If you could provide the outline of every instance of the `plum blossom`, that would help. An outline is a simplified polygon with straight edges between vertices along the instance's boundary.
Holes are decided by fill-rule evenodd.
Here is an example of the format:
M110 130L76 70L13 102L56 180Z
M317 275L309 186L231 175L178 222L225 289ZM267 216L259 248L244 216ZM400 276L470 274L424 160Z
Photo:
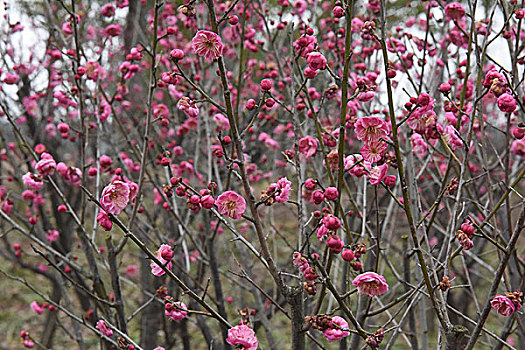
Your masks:
M319 52L312 52L308 54L307 58L307 62L309 66L310 69L315 70L325 69L326 67L327 61L324 55Z
M388 164L385 163L379 166L375 166L370 169L369 177L368 177L370 184L374 185L375 186L380 184L386 177L388 170Z
M217 197L216 203L220 214L227 216L234 219L240 219L244 213L246 209L246 202L244 198L240 195L233 191L226 191Z
M306 136L306 137L300 139L298 144L299 148L299 151L308 159L315 155L317 152L317 148L319 144L318 140L310 136Z
M494 308L499 313L504 316L510 316L515 310L515 306L513 302L507 296L501 295L496 295L491 301L490 303L493 309Z
M333 316L331 324L331 328L325 329L322 333L325 338L330 342L339 340L350 335L350 332L346 330L349 328L348 323L342 318L338 316Z
M388 146L387 143L379 139L367 142L360 150L364 160L373 163L378 162L382 157L384 153Z
M185 113L187 117L194 118L198 117L199 113L199 109L195 102L189 98L185 96L182 96L177 105L177 108Z
M462 141L457 134L457 130L452 125L448 125L445 129L444 134L443 133L444 138L450 146L451 149L454 150L463 146L463 142Z
M224 47L221 38L216 33L204 30L199 30L196 34L192 40L192 47L195 52L200 56L205 57L208 61L212 61L222 56Z
M112 228L112 222L110 218L107 214L102 211L100 212L99 212L96 218L99 225L106 231L110 231Z
M59 236L59 232L56 230L50 229L46 234L46 238L47 238L49 242L54 242Z
M43 183L42 179L41 179L35 175L29 172L22 176L22 179L25 186L34 191L38 191L39 190L43 187Z
M129 201L130 197L130 187L126 182L118 180L113 180L109 185L105 187L100 198L100 202L102 206L105 211L112 214L117 215L126 207Z
M367 272L357 276L351 283L358 288L359 293L371 296L375 296L380 295L388 291L388 285L384 277L374 272Z
M56 163L52 156L48 153L44 152L41 156L41 160L35 165L35 168L41 176L45 176L52 175L54 172L57 164Z
M172 320L180 320L184 319L187 315L187 306L182 302L167 302L165 306L165 316L169 317Z
M75 186L80 186L82 179L82 174L81 170L75 167L69 167L64 164L64 163L61 162L57 164L56 170L65 181Z
M517 106L517 103L515 99L511 94L505 93L498 97L497 101L497 105L499 109L503 112L509 113L514 112Z
M428 146L426 142L420 134L416 133L414 133L411 137L410 141L411 143L412 149L416 154L419 158L423 158L426 156L427 152Z
M172 248L168 245L162 244L157 252L157 258L164 266L165 264L166 269L171 270L172 266L172 264L171 260L166 260L168 259L163 258L163 254L165 254L167 250L171 249ZM150 262L150 266L152 274L158 277L164 275L165 273L161 266L154 262Z
M445 10L446 19L449 20L453 20L457 21L461 20L464 16L465 14L465 10L462 5L458 2L454 2L446 5Z
M390 130L389 126L386 121L379 117L375 116L369 116L367 117L362 117L357 120L355 124L355 131L359 140L367 142L368 141L376 141L381 138L385 138L389 135Z
M96 328L100 331L106 336L108 337L112 337L113 335L113 330L109 328L108 329L106 322L103 320L99 320L96 325Z
M41 305L35 301L33 301L30 305L31 309L37 313L39 315L40 315L44 312L44 308Z
M291 188L291 183L286 177L282 177L276 183L272 183L268 188L266 192L267 195L273 195L276 202L281 203L286 203L289 199Z
M258 346L258 341L253 330L249 327L243 324L233 327L228 330L228 336L226 340L227 343L234 346L242 346L246 350L256 350Z

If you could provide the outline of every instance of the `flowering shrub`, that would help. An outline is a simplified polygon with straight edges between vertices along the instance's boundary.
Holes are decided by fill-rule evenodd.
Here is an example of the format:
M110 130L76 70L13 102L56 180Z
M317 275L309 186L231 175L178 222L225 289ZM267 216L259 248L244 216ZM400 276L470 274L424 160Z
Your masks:
M525 119L523 3L515 0L493 2L302 0L174 1L84 0L38 1L21 0L5 8L0 73L0 269L3 294L9 299L20 296L21 287L30 295L3 306L0 317L22 321L2 330L8 343L17 342L28 348L86 348L99 341L103 349L235 348L239 349L400 347L425 348L436 342L449 349L475 349L481 342L498 349L525 342L521 318L524 259L522 232L524 227ZM30 313L15 310L22 301Z

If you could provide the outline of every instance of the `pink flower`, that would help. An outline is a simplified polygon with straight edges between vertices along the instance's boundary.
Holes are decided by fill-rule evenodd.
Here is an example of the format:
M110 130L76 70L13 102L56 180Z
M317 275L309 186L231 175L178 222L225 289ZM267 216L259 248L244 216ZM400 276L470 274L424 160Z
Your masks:
M3 82L9 85L13 85L17 83L19 80L19 76L15 73L6 73L5 78L4 76Z
M510 316L515 310L515 306L513 302L507 297L503 295L496 295L491 301L490 303L493 309L494 308L499 313L504 316Z
M454 126L450 125L448 125L445 129L444 135L443 133L444 138L450 146L451 149L454 150L463 146L463 143L457 134L457 131Z
M507 93L505 93L498 97L497 102L498 108L503 112L511 113L512 111L513 113L517 106L517 103L513 96Z
M120 24L113 24L108 26L107 26L104 31L106 35L115 37L116 36L120 35L122 31Z
M202 30L197 32L195 36L192 40L192 46L194 51L200 56L204 56L207 60L211 61L216 59L222 56L223 50L223 44L220 37L216 33L204 30Z
M227 191L222 194L217 198L216 203L218 207L220 214L230 217L234 219L240 219L244 213L246 209L246 203L245 199L234 191Z
M347 322L342 318L338 316L334 316L332 319L332 327L327 329L322 332L326 339L330 342L339 340L350 335L350 331L345 330L349 328L349 326Z
M34 191L36 191L40 190L43 186L43 181L35 175L31 173L28 172L22 177L24 185L30 189Z
M369 179L370 184L374 185L375 186L380 184L386 177L388 170L388 164L385 163L379 166L375 166L370 170Z
M420 134L416 133L414 133L411 137L410 142L411 140L411 145L413 150L419 158L424 158L426 155L428 146L426 142Z
M446 19L451 20L455 20L457 21L463 18L465 14L465 10L459 2L449 3L445 8L445 11Z
M213 118L214 122L217 124L216 131L225 131L230 130L230 124L228 118L222 114L218 113Z
M44 311L44 310L40 304L35 301L33 301L30 305L30 306L33 310L34 311L39 315L41 315Z
M280 193L275 195L275 200L280 203L284 203L288 201L289 199L291 188L291 182L286 179L286 177L283 177L278 180L276 184L280 191Z
M96 328L100 331L106 336L108 337L112 337L113 335L113 330L109 328L108 329L106 322L103 320L99 320L96 325Z
M242 346L246 350L253 350L257 349L258 345L258 341L253 330L245 325L240 325L232 328L228 330L228 336L226 340L228 344L236 346Z
M317 148L319 144L318 140L310 136L306 136L306 137L300 139L298 144L299 150L304 156L308 159L315 155L317 152Z
M110 231L112 228L112 222L108 215L104 212L101 211L97 216L97 218L96 218L99 225L106 231Z
M325 69L327 61L325 57L319 52L312 52L308 54L307 58L307 62L308 64L310 69L314 70Z
M371 163L375 163L379 161L382 157L387 147L387 143L379 139L368 142L367 141L363 147L360 150L364 160Z
M187 117L193 118L197 118L199 114L199 109L195 102L193 101L189 98L185 96L182 96L177 105L177 108L185 113Z
M187 315L187 306L182 302L173 302L175 303L167 302L165 306L165 316L166 316L173 320L180 320L184 319Z
M130 194L130 190L129 185L125 182L118 180L114 180L107 186L104 189L101 196L100 202L104 210L115 215L117 215L125 208L129 201Z
M170 249L172 248L168 245L163 244L161 246L157 252L157 258L164 266L165 264L166 269L171 270L172 266L172 262L167 260L163 258L163 252L165 255L168 248ZM162 268L161 266L154 262L151 262L150 266L152 274L156 276L161 276L165 274L165 272Z
M513 141L511 145L510 151L515 154L522 157L525 157L525 138L521 138L523 139L515 140Z
M47 238L49 242L54 242L59 236L59 232L56 230L50 229L52 230L48 230L48 234L47 232L46 237Z
M61 162L57 164L56 170L65 181L75 186L80 186L82 178L82 174L81 170L75 167L69 167L64 164L64 163Z
M25 348L30 348L30 349L34 347L34 343L31 339L27 338L23 340L23 344Z
M45 152L41 154L41 159L35 166L35 168L41 176L45 176L53 174L56 167L56 163L52 156Z
M362 117L357 120L355 124L355 130L358 139L362 141L366 141L377 140L381 138L386 138L390 131L390 129L386 121L379 117L375 116L371 116L367 117Z
M367 272L357 276L351 283L358 288L359 293L371 296L376 296L384 293L388 290L388 286L384 277L374 272Z
M167 261L171 260L173 258L174 254L174 253L171 246L167 244L162 244L159 249L160 256Z

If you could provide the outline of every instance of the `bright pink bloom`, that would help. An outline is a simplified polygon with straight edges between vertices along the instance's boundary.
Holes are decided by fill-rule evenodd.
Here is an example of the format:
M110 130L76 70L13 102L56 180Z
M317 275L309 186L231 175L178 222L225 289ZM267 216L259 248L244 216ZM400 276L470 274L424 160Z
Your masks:
M3 82L9 85L13 85L15 84L19 81L19 77L17 74L13 73L6 73L5 78L4 76Z
M379 161L382 157L384 153L388 146L387 143L379 139L368 142L367 141L363 147L360 150L364 160L371 163L375 163Z
M218 113L213 118L214 122L217 124L216 131L225 131L230 130L230 124L228 118L222 114Z
M377 166L372 167L369 174L369 183L375 186L380 184L386 177L388 170L388 164L384 163L383 165Z
M184 319L187 315L187 306L182 302L175 302L173 303L166 303L165 308L165 316L166 316L173 320L180 320Z
M450 125L448 125L445 130L445 131L443 135L444 138L450 146L451 149L454 150L463 146L463 142L462 141L457 134L457 131L454 126Z
M319 52L312 52L308 54L307 58L307 62L309 66L310 69L314 70L325 69L326 67L327 61L324 55L323 55Z
M30 348L30 349L34 347L34 342L29 338L27 338L23 340L23 344L25 348Z
M289 199L291 188L291 182L286 179L286 177L283 177L278 180L276 184L277 188L279 189L279 193L275 195L275 200L280 203L284 203L288 201Z
M445 8L445 11L446 19L459 21L461 19L465 16L465 10L459 2L449 3Z
M64 164L65 163L60 162L59 164L58 162L56 169L57 171L65 181L75 186L80 186L82 178L82 174L81 170L75 167L69 167Z
M377 140L381 138L385 138L389 135L390 130L389 126L386 121L379 117L375 116L369 116L367 117L362 117L357 120L355 124L355 131L359 140L364 141L368 141Z
M207 60L211 61L216 59L222 56L223 50L223 44L220 37L216 33L204 30L202 30L197 32L195 36L192 40L192 47L195 52L200 56L204 56Z
M417 133L414 133L411 137L410 142L411 140L411 145L413 150L419 158L424 158L426 155L428 146L427 143L421 135Z
M112 222L108 215L105 212L101 211L97 216L97 218L96 218L99 225L106 231L110 231L112 228Z
M334 316L332 319L332 328L327 329L322 332L326 339L330 342L339 340L350 335L350 332L345 329L349 329L348 323L342 318L338 316Z
M130 195L130 190L129 185L125 182L117 180L113 180L109 185L105 187L100 198L100 202L104 210L115 215L117 215L125 208L129 201Z
M44 311L44 309L40 304L35 301L33 301L30 305L30 306L33 310L34 311L39 315L41 315Z
M112 337L113 335L113 330L109 328L108 329L106 322L103 320L99 320L96 325L96 328L100 331L106 336L108 337Z
M521 157L525 157L525 138L521 138L523 139L515 140L513 141L511 145L510 151L515 154Z
M50 229L52 230L48 230L48 232L46 234L46 238L47 238L49 242L54 242L59 236L59 232L56 230Z
M253 330L245 325L240 325L232 328L228 330L228 336L226 340L228 344L236 346L242 346L246 350L256 350L258 346L258 341Z
M315 155L317 152L317 148L319 144L318 140L310 136L306 136L306 137L300 139L298 144L299 148L299 151L308 159Z
M189 98L185 96L182 96L177 105L177 108L185 113L187 117L193 118L197 118L199 114L199 109L195 102Z
M233 191L226 191L217 198L216 203L218 207L220 214L227 216L234 219L240 219L244 213L246 209L246 202L244 198L240 195Z
M337 199L338 195L338 193L337 188L333 187L329 187L325 189L324 193L324 197L329 200L333 200Z
M503 295L496 295L491 301L490 303L493 309L494 308L499 313L504 316L510 316L515 310L516 309L514 304L512 300L509 298Z
M52 156L45 152L41 154L41 159L35 166L35 168L41 176L45 176L53 174L56 167L56 163Z
M108 26L107 26L104 31L106 35L114 37L119 35L123 32L122 31L120 24L113 24Z
M513 96L507 93L505 93L498 97L497 102L498 108L503 112L511 113L512 111L513 113L517 106L517 103Z
M40 178L33 174L28 172L22 177L24 185L30 189L34 191L36 191L40 190L43 186L43 182Z
M174 253L171 246L167 244L162 244L159 249L160 255L161 257L167 261L171 260L173 258L174 254Z
M172 266L172 262L167 260L162 257L163 252L167 251L166 250L165 245L163 243L157 252L157 259L164 265L165 265L166 269L171 270ZM153 275L157 276L161 276L165 274L165 272L162 268L161 266L154 262L151 262L150 265L151 271ZM168 246L170 250L172 248Z
M388 285L384 277L374 272L367 272L357 276L351 283L358 288L359 293L371 296L376 296L385 293L388 289Z

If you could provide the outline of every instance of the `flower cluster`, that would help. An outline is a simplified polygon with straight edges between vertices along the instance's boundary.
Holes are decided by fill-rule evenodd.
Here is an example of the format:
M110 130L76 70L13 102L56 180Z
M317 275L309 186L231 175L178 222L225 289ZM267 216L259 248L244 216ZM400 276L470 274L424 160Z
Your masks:
M341 339L350 335L349 326L347 322L342 317L336 316L332 317L327 315L312 315L305 318L306 322L311 325L312 328L320 330L325 337L329 342L341 340Z
M475 229L471 222L467 221L461 225L460 229L456 233L456 237L459 241L464 250L470 250L473 246L473 242L472 240Z
M523 293L518 291L513 292L505 292L504 295L497 295L492 299L490 303L492 307L499 313L504 316L509 316L522 308L522 297Z
M169 296L166 296L164 300L165 308L165 316L169 317L172 320L180 320L184 319L187 315L187 306L182 302L175 302L173 301L173 297Z

